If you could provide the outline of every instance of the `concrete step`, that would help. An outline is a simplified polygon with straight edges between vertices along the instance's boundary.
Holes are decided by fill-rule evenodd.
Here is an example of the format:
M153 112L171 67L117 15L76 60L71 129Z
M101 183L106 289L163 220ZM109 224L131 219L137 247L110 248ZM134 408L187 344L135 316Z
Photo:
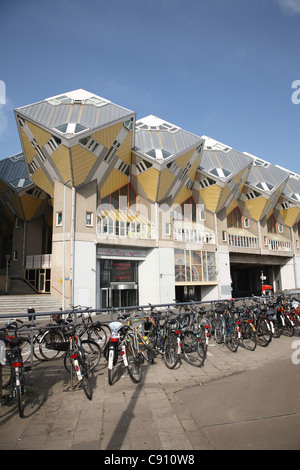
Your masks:
M53 297L49 294L33 294L28 295L0 295L0 314L8 314L10 315L27 313L27 308L34 308L36 313L49 312L58 312L61 306L61 304Z

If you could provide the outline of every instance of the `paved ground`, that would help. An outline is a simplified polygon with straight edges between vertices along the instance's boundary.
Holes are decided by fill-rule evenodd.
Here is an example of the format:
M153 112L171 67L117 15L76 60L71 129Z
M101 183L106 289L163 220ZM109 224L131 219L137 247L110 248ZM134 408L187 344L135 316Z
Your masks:
M93 378L93 401L87 400L82 390L68 391L68 377L61 360L36 364L27 377L29 388L24 420L20 419L14 406L0 406L0 450L37 449L64 449L68 450L93 449L110 451L125 450L184 450L189 451L219 449L300 449L300 366L293 363L291 358L298 359L296 347L300 348L300 337L274 339L267 348L257 347L253 353L240 347L236 353L232 353L224 346L211 342L204 367L197 369L184 362L175 370L167 370L159 356L153 365L146 365L143 381L139 384L133 384L120 365L118 379L113 386L108 385L106 368L103 359Z

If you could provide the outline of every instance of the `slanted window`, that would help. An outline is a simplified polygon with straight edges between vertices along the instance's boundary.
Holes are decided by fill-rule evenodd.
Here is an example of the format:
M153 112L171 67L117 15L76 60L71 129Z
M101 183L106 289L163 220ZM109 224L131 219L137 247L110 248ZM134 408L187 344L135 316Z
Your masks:
M227 217L227 226L230 227L242 228L243 227L242 222L242 216L240 211L238 207L236 207Z
M37 139L32 139L31 143L35 150L41 161L44 162L46 161L46 158L41 149L39 145L36 140Z
M223 168L214 168L210 170L210 173L220 178L226 178L230 176L231 174L231 172Z
M88 129L87 127L81 124L77 123L65 123L53 128L62 134L77 134L82 132Z
M124 123L124 126L130 131L132 130L133 126L133 118L132 118L128 120L127 119Z
M80 144L88 150L93 153L97 156L99 156L101 152L104 147L90 136L88 136L79 140L79 144Z
M150 149L149 151L145 152L145 155L149 156L156 159L165 159L171 156L172 154L164 149Z
M34 159L28 164L29 170L29 172L31 175L37 171L39 167L35 160Z
M119 149L121 145L121 143L116 140L115 140L104 158L104 162L105 161L108 163L110 163L113 159Z
M256 184L256 187L264 191L272 191L274 189L274 185L264 182L260 182Z
M153 166L152 164L144 160L141 160L140 162L136 164L136 168L139 174L147 170Z
M58 138L54 136L51 136L51 137L47 143L46 142L46 147L50 155L53 153L57 150L61 143L61 139Z
M277 232L277 226L275 218L272 214L268 219L267 222L267 227L268 233L271 233L276 234Z

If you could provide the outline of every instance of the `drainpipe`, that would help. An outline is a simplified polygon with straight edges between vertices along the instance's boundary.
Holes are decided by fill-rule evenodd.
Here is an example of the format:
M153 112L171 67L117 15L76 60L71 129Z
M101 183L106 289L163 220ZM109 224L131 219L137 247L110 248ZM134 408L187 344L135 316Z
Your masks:
M214 218L215 236L215 241L217 250L216 255L217 255L218 277L217 292L218 290L218 299L221 299L221 294L220 277L220 269L219 252L220 254L219 247L218 226L217 218L217 214L215 213L214 213ZM230 270L230 265L229 268Z
M70 179L65 182L64 182L63 203L63 251L62 255L63 259L63 269L62 278L63 282L62 287L62 306L63 312L65 309L65 241L66 221L66 185L71 181Z
M296 253L295 240L294 236L293 227L291 227L291 237L293 249L293 260L294 276L295 288L298 288L297 269L296 264Z
M25 278L25 269L26 251L26 236L27 226L27 222L28 221L24 220L23 229L23 245L22 262L22 280L26 279Z
M71 299L71 306L74 306L74 268L75 236L75 203L76 193L76 189L73 185L72 190L72 207L71 228L71 245L70 266L70 278L71 290L70 295Z

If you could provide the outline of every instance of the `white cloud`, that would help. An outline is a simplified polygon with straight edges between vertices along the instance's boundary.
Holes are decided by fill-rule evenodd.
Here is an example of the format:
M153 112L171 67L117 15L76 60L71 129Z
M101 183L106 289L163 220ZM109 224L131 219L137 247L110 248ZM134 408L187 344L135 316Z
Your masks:
M275 0L282 8L284 10L291 13L296 13L294 14L300 13L300 0Z
M0 139L2 139L7 128L8 122L8 115L7 110L5 105L1 105L0 103Z

